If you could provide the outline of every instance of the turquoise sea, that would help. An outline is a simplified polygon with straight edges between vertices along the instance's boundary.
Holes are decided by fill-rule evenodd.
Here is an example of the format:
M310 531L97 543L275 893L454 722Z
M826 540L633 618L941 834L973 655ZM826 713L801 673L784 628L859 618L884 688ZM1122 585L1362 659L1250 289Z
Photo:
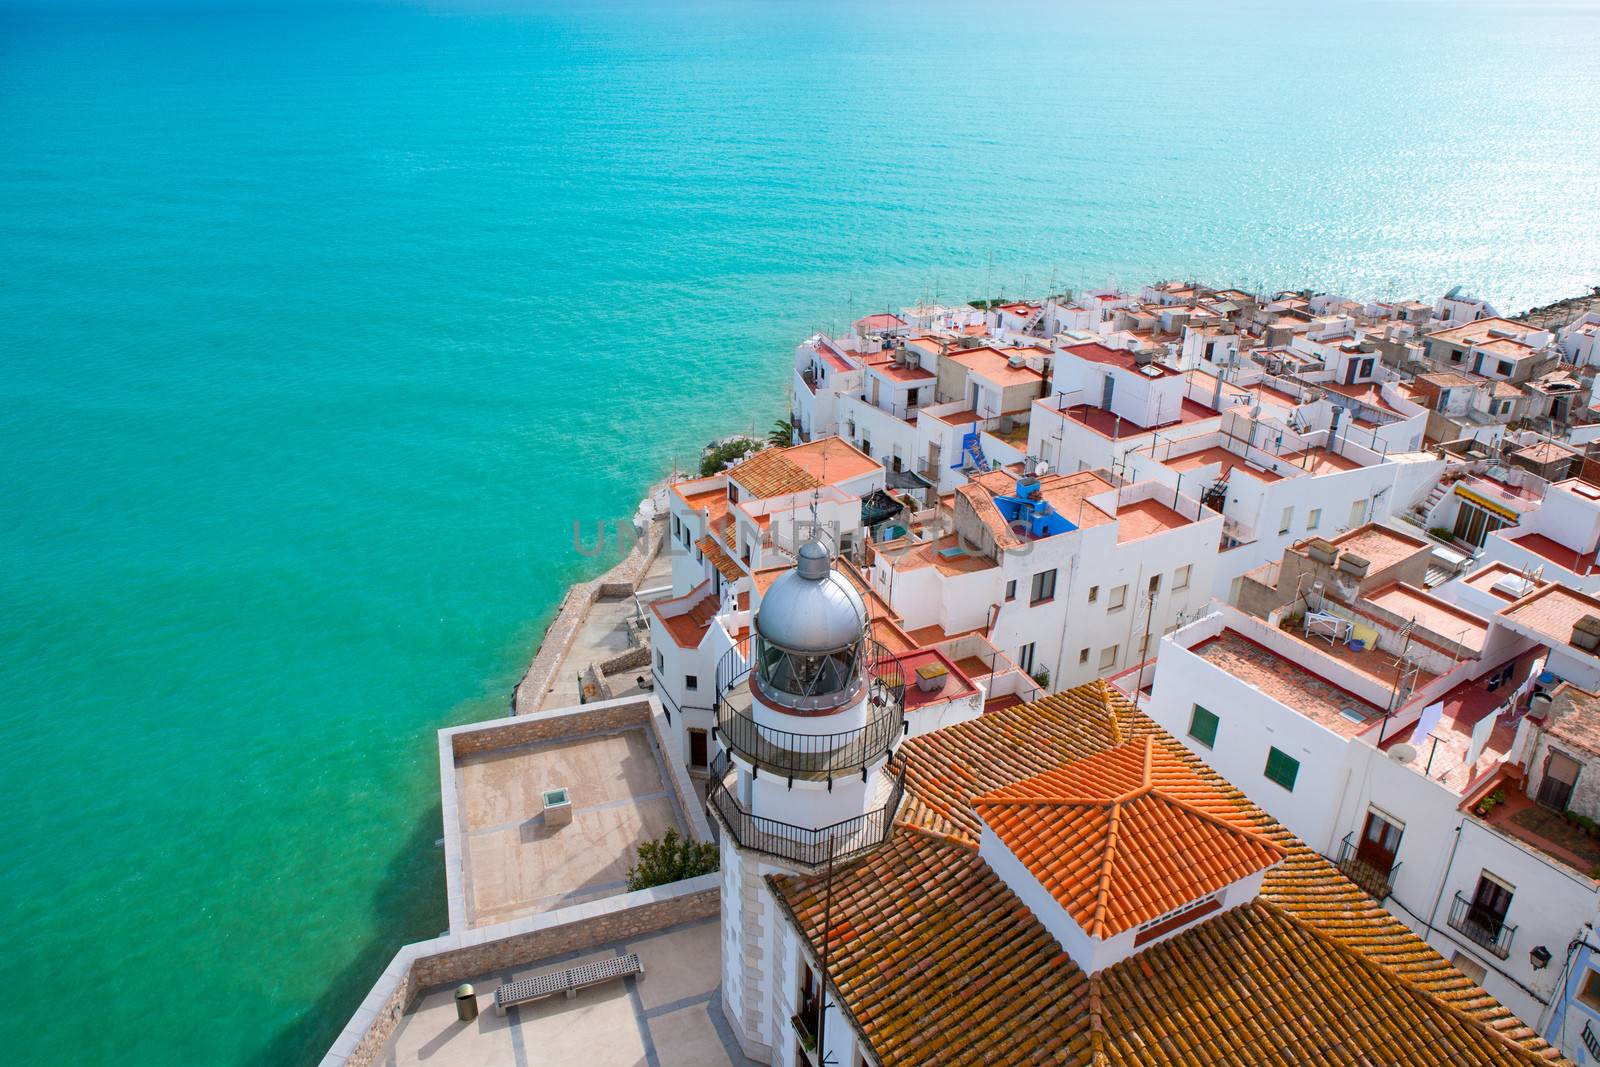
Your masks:
M984 5L814 2L449 7L124 3L0 8L0 908L0 1060L21 1064L295 1064L315 1061L397 945L444 928L434 729L499 713L566 584L608 562L575 549L601 519L627 518L643 488L710 438L784 413L790 351L807 332L908 302L1188 274L1246 286L1309 284L1360 294L1410 296L1462 283L1514 310L1600 284L1600 10L1588 4L1503 3Z

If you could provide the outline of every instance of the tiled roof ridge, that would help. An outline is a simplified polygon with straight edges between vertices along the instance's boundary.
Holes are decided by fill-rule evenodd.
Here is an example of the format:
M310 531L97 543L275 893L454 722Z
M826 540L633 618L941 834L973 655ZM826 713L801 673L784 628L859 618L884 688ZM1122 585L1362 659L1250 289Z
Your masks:
M1091 1051L1090 1067L1101 1067L1110 1063L1106 1048L1107 1042L1103 1006L1103 986L1100 975L1096 973L1088 976L1088 991L1087 996Z
M1119 803L1112 807L1107 826L1106 835L1097 878L1093 911L1088 931L1091 936L1104 939L1107 935L1106 915L1109 909L1114 869L1120 851L1122 807ZM1146 773L1148 774L1148 749L1146 755Z
M959 847L969 852L978 852L978 844L969 838L949 834L915 822L904 819L895 819L894 832L904 830L924 837L934 842Z
M1534 1032L1534 1039L1546 1047L1539 1051L1509 1037L1485 1019L1473 1015L1440 996L1421 987L1390 967L1381 964L1369 955L1358 951L1312 922L1308 921L1273 899L1261 894L1253 903L1274 913L1367 972L1373 974L1431 1006L1440 1010L1474 1031L1482 1032L1514 1054L1530 1063L1561 1062L1560 1054ZM1514 1021L1521 1022L1514 1016L1509 1017Z

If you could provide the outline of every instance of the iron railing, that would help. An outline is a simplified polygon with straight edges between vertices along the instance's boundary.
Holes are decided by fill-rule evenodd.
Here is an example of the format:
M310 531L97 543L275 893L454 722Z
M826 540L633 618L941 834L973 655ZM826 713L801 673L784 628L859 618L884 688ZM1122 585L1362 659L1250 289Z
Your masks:
M722 779L714 780L708 792L708 801L739 847L779 859L797 867L816 868L823 866L831 859L836 863L854 858L881 844L889 836L903 793L903 767L885 804L861 815L821 828L806 828L754 815L743 808Z
M1449 926L1502 959L1507 959L1517 927L1505 923L1491 912L1467 899L1458 891L1454 897L1448 919Z
M815 1005L803 1006L798 1014L791 1016L790 1022L808 1062L814 1065L818 1064L819 1051L817 1047L817 1010Z
M1398 871L1403 864L1396 863L1386 872L1358 855L1359 843L1354 840L1354 831L1344 837L1336 863L1339 868L1353 882L1381 902L1392 893Z
M716 737L723 745L761 769L782 776L818 779L853 773L887 755L906 731L903 704L896 695L879 701L875 690L868 703L868 722L863 728L827 734L807 734L764 727L725 699L717 703Z
M738 684L749 677L748 643L730 649L718 667L715 737L722 746L763 770L787 777L819 779L854 773L888 754L906 731L903 698L906 678L899 659L877 643L869 640L857 665L867 680L865 725L857 729L821 734L792 731L757 724L747 703L733 699Z
M1592 1020L1586 1020L1581 1035L1582 1042L1591 1056L1600 1060L1600 1035L1596 1034L1592 1027Z

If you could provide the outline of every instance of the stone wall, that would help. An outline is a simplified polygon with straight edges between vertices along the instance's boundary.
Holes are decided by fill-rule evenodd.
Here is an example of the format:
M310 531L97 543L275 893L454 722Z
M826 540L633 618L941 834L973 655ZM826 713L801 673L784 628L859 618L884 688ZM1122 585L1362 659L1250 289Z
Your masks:
M720 913L720 874L714 873L691 879L405 946L398 952L323 1059L320 1067L369 1067L377 1063L407 1009L421 993L433 987L453 985L494 972L537 965L540 961L601 945L637 938L678 924L714 916Z
M489 724L478 724L441 731L448 737L453 754L458 759L472 754L560 738L645 726L651 713L649 698L636 696L495 720Z
M456 984L487 973L498 973L536 963L542 959L578 952L590 946L629 940L674 925L719 914L720 878L714 874L690 881L712 880L709 886L687 894L646 900L546 928L526 931L477 945L465 946L417 959L413 967L410 982L415 990ZM606 903L650 896L651 890L608 898ZM567 909L557 915L580 909Z
M651 651L648 645L642 645L599 663L599 668L603 674L610 674L631 669L641 668L649 665Z
M599 578L574 585L569 589L555 618L546 630L531 664L515 688L511 700L512 714L526 714L537 709L544 694L562 665L594 602L599 599L631 596L655 559L663 542L666 525L664 516L653 520L624 559Z

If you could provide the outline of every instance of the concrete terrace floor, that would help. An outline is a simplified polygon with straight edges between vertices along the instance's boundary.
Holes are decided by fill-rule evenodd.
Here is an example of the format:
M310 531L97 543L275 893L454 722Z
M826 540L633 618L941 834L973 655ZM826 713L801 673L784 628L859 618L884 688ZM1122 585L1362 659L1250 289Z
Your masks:
M572 1064L587 1067L748 1067L756 1062L743 1057L721 1008L719 920L711 918L661 931L652 935L473 979L480 1006L480 1017L470 1024L458 1022L451 988L435 990L422 996L405 1015L379 1061L385 1067L549 1067ZM645 975L586 988L569 1000L560 994L498 1015L492 997L499 984L627 953L639 954Z
M669 827L686 834L686 822L671 791L654 742L641 727L615 732L520 746L464 757L457 766L466 912L470 926L484 926L625 891L626 872L640 842L659 838ZM573 806L572 822L561 827L545 825L541 792L554 787L567 787Z
M542 696L538 710L548 710L581 704L578 674L589 666L622 654L633 647L628 632L632 620L637 617L634 597L597 600L591 607L560 667L551 679L551 686ZM639 584L640 591L671 585L672 544L669 540L662 548ZM606 676L614 697L634 695L643 691L635 683L636 676L650 674L649 664ZM648 630L640 635L648 640Z

